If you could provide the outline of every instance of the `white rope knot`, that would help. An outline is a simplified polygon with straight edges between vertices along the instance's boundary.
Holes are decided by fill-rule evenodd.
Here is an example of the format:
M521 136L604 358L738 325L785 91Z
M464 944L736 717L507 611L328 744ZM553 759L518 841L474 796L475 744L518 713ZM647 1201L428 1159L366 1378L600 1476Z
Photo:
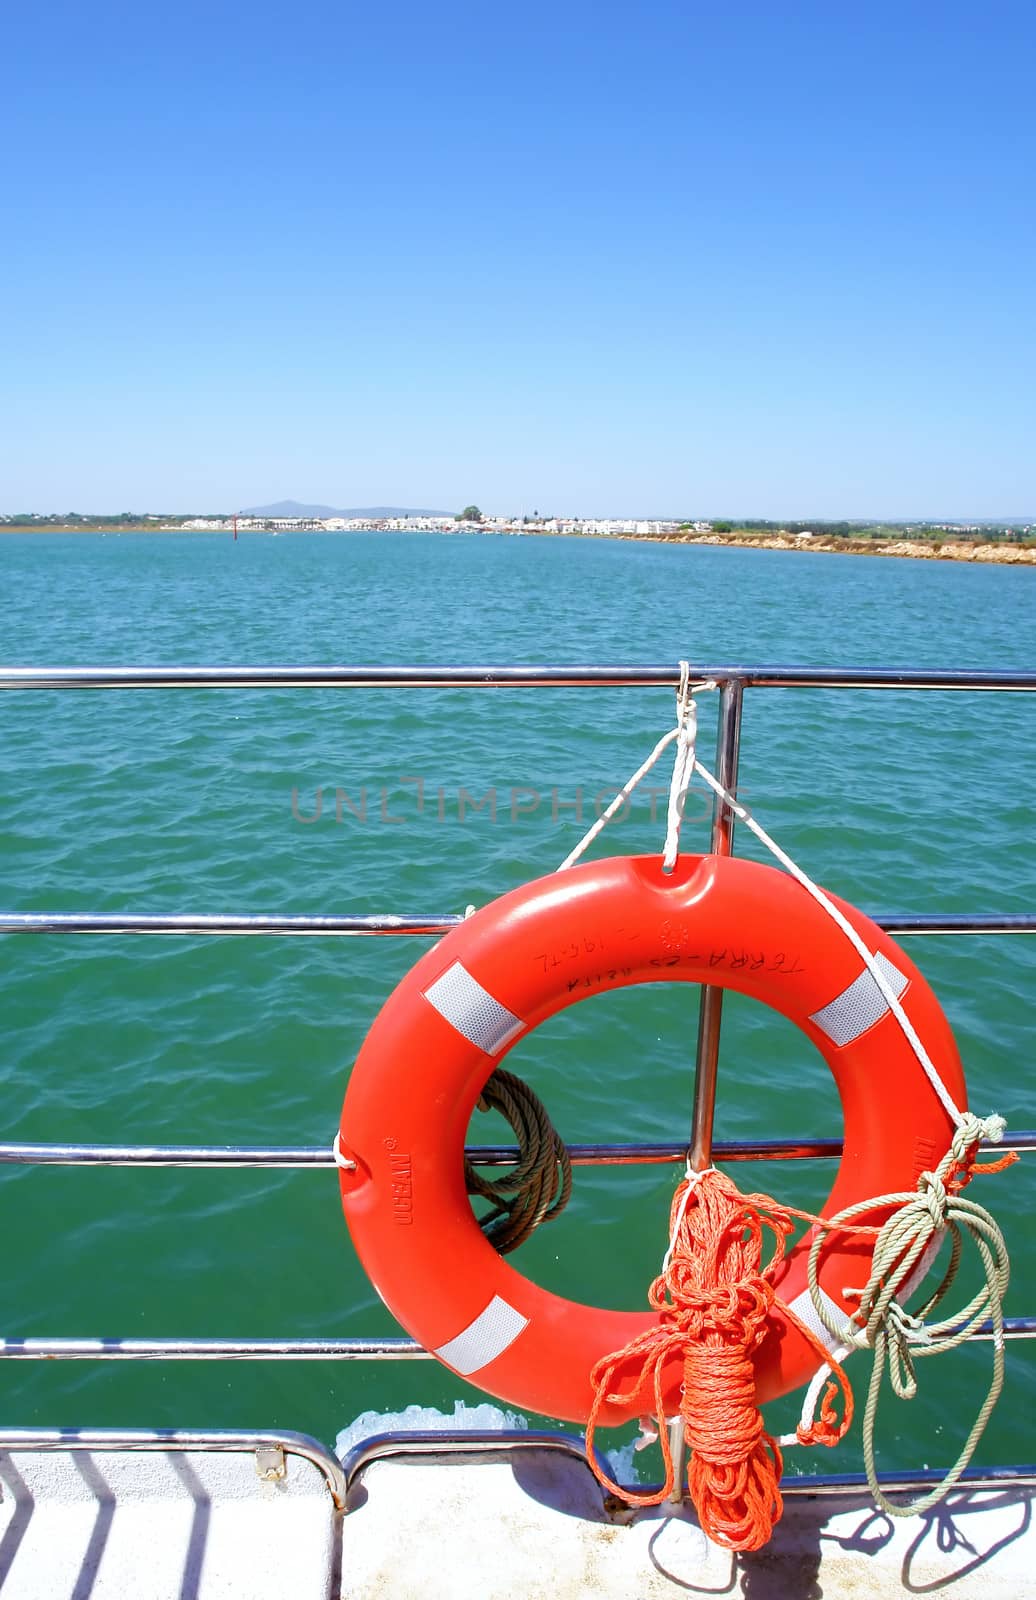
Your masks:
M688 661L680 661L680 683L677 693L677 746L668 800L666 837L663 849L663 873L672 874L678 860L680 833L687 793L694 774L697 731L697 705L691 691Z
M690 699L690 672L688 660L681 660L679 664L680 668L680 677L677 692L677 722L679 726L682 722Z
M921 1173L918 1182L918 1195L919 1209L922 1205L929 1215L934 1230L942 1230L946 1225L948 1201L948 1196L946 1188L938 1173L926 1171Z
M689 663L681 660L679 687L677 691L677 724L661 737L648 757L617 793L606 808L557 868L559 872L568 870L578 861L612 819L622 810L632 793L670 745L676 741L678 746L670 788L666 838L663 859L664 872L671 873L677 859L679 831L686 792L697 766L696 757L697 706L692 694L696 691L715 690L719 685L711 679L691 684Z
M906 1311L899 1303L894 1301L890 1307L887 1323L889 1330L894 1332L904 1347L922 1345L930 1346L933 1342L931 1333L921 1318Z
M344 1153L341 1143L341 1132L339 1131L335 1137L332 1150L335 1165L342 1170L353 1172L357 1170L357 1165L356 1161Z
M951 1145L951 1153L956 1164L965 1164L973 1147L983 1141L998 1144L1002 1141L1006 1127L1006 1119L998 1113L992 1113L985 1117L979 1117L967 1110L961 1114Z
M712 1165L700 1170L693 1168L688 1157L685 1166L685 1179L686 1187L671 1228L668 1246L662 1261L661 1272L663 1276L669 1269L679 1233L682 1226L691 1197L698 1186L706 1176L717 1172L716 1168Z
M894 1302L888 1312L882 1332L883 1355L888 1368L891 1384L898 1398L908 1400L915 1398L918 1390L912 1347L922 1342L931 1342L930 1337L918 1321ZM876 1364L881 1370L881 1364L876 1354Z

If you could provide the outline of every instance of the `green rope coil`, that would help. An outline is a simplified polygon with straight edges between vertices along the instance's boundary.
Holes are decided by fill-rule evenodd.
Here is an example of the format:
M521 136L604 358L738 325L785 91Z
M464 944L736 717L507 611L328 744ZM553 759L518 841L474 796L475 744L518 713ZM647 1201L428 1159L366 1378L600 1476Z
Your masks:
M924 1513L944 1499L966 1470L1002 1389L1005 1365L1003 1307L1010 1271L1006 1243L997 1222L984 1207L946 1188L980 1139L999 1142L1005 1129L1002 1117L982 1119L966 1114L937 1170L920 1175L916 1192L891 1193L847 1208L816 1230L808 1261L809 1290L817 1314L838 1342L873 1349L874 1357L863 1420L863 1450L868 1483L873 1499L890 1516L904 1517ZM906 1505L891 1503L881 1490L876 1471L874 1433L885 1368L897 1397L909 1400L917 1395L916 1359L942 1354L964 1343L987 1319L992 1325L993 1360L990 1386L956 1462L931 1491ZM844 1320L838 1320L823 1298L818 1275L821 1248L829 1230L848 1227L869 1213L889 1207L897 1208L878 1234L869 1277L848 1333ZM983 1267L984 1285L960 1311L932 1324L925 1319L944 1298L955 1280L966 1236L974 1242ZM950 1261L939 1285L915 1314L907 1312L897 1297L910 1294L910 1277L921 1269L928 1248L936 1249L947 1232L951 1243Z
M490 1201L492 1209L478 1220L480 1227L499 1254L508 1254L524 1242L541 1223L555 1219L562 1212L571 1196L572 1172L568 1151L553 1126L545 1107L530 1087L515 1075L499 1067L486 1084L478 1104L481 1110L497 1109L505 1116L516 1136L519 1148L518 1163L502 1177L490 1179L465 1160L465 1176L468 1193Z

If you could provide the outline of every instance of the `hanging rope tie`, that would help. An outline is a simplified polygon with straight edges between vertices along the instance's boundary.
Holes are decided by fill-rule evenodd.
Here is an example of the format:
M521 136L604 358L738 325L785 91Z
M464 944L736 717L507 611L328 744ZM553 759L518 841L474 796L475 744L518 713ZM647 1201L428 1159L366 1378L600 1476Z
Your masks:
M572 1184L571 1162L566 1146L554 1128L545 1107L527 1083L505 1069L497 1068L486 1084L478 1104L480 1111L499 1110L515 1132L519 1148L518 1164L503 1177L489 1180L466 1159L465 1176L468 1193L490 1201L493 1208L478 1221L488 1240L501 1255L509 1253L527 1240L539 1225L559 1217L570 1199Z
M681 1415L690 1455L687 1483L705 1534L730 1550L756 1550L766 1543L783 1509L779 1485L783 1462L778 1442L766 1432L756 1399L753 1354L769 1331L775 1292L773 1279L794 1226L791 1212L764 1194L742 1195L730 1178L711 1168L700 1174L690 1172L673 1197L669 1249L647 1298L659 1315L658 1324L634 1338L626 1348L599 1361L591 1372L594 1399L587 1428L587 1456L604 1487L637 1507L659 1504L673 1492L675 1474L664 1414L665 1370L676 1362L682 1363ZM592 1444L600 1412L604 1404L628 1404L650 1383L667 1476L660 1492L642 1495L620 1488L597 1466ZM852 1418L852 1397L844 1372L813 1332L792 1316L833 1377L815 1442L836 1443L846 1432ZM773 1235L771 1259L762 1264L764 1231ZM839 1420L831 1403L840 1388L844 1412Z
M998 1172L1018 1159L1016 1151L993 1163L975 1165L978 1141L1000 1142L1004 1131L1003 1117L982 1119L966 1113L946 1155L935 1171L921 1174L916 1192L889 1194L844 1210L828 1221L820 1218L808 1260L809 1290L819 1317L840 1340L846 1337L844 1322L836 1328L819 1289L819 1261L825 1239L832 1230L852 1227L865 1214L896 1207L878 1233L868 1281L859 1294L854 1345L874 1352L863 1422L863 1446L868 1485L875 1501L889 1516L910 1516L929 1510L949 1493L967 1468L1002 1389L1004 1372L1003 1303L1009 1280L1009 1262L1003 1234L988 1210L959 1193L973 1174ZM988 1319L993 1327L993 1366L989 1388L955 1464L931 1491L908 1504L891 1502L880 1489L875 1462L875 1426L885 1370L898 1398L910 1400L918 1394L915 1359L943 1354L965 1342ZM983 1287L954 1315L933 1323L926 1320L948 1293L956 1277L966 1235L978 1249L984 1277ZM939 1284L915 1313L908 1312L901 1301L908 1298L946 1233L951 1240L950 1260Z
M697 725L697 708L693 696L695 692L716 690L717 684L712 679L690 682L689 663L681 660L679 686L677 692L677 723L657 743L646 760L629 779L556 870L565 872L576 863L621 809L640 783L674 741L679 742L669 792L666 839L663 849L664 870L668 873L672 871L678 857L679 837L687 789L696 769L695 748Z
M691 690L688 661L680 661L681 674L677 697L677 747L667 806L667 827L663 850L663 872L671 874L678 860L680 835L687 792L694 774L697 727L697 705Z
M733 1550L758 1549L781 1514L781 1442L835 1445L850 1425L853 1407L848 1381L834 1356L783 1302L780 1311L817 1350L818 1364L797 1433L780 1442L765 1432L756 1400L752 1355L766 1335L775 1294L773 1280L796 1216L816 1228L807 1269L814 1310L840 1347L870 1347L875 1354L864 1419L864 1453L871 1493L889 1515L913 1515L937 1504L961 1478L1002 1389L1004 1362L1002 1303L1010 1273L1003 1233L987 1210L959 1193L974 1173L999 1171L1018 1158L1015 1152L992 1164L974 1164L979 1141L1000 1142L1006 1124L995 1114L982 1120L957 1107L875 955L841 911L696 757L697 711L693 691L718 687L712 679L691 685L689 663L681 661L676 726L666 733L557 870L565 871L579 860L674 740L677 744L669 795L662 869L669 874L677 862L685 795L696 773L816 901L857 951L955 1128L951 1148L933 1173L922 1174L917 1191L880 1196L825 1219L781 1205L764 1195L743 1196L729 1179L710 1168L700 1175L690 1171L674 1197L669 1250L648 1295L660 1322L593 1368L594 1400L587 1431L588 1456L602 1406L631 1404L651 1380L667 1478L659 1494L642 1496L621 1489L594 1467L607 1489L636 1505L658 1504L672 1492L675 1477L663 1408L663 1371L677 1360L684 1366L681 1411L690 1458L688 1484L706 1534ZM960 1456L941 1483L911 1506L895 1506L880 1492L874 1462L874 1426L885 1367L898 1396L909 1399L917 1393L915 1358L956 1348L988 1318L992 1323L994 1352L991 1385ZM835 1323L818 1280L822 1243L834 1230L875 1237L871 1271L848 1334L844 1318ZM974 1240L986 1284L956 1316L932 1324L925 1320L950 1291L967 1236ZM951 1258L941 1283L915 1314L902 1305L925 1278L942 1238L950 1234ZM761 1264L763 1230L774 1236L774 1253L765 1267ZM892 1213L882 1226L863 1224L859 1218L885 1210ZM834 1405L841 1390L842 1417ZM822 1388L819 1419L813 1414Z
M934 1172L921 1174L916 1191L881 1196L826 1219L818 1219L809 1262L809 1287L814 1308L826 1327L842 1341L846 1326L834 1326L820 1290L818 1268L825 1233L852 1225L860 1216L891 1207L893 1213L877 1236L870 1277L860 1293L855 1346L873 1349L874 1358L864 1416L864 1457L871 1494L889 1515L906 1516L929 1509L947 1496L969 1463L1002 1389L1004 1368L1002 1303L1009 1283L1009 1262L1002 1232L987 1208L961 1197L960 1191L974 1174L1000 1172L1018 1159L1016 1151L993 1163L977 1165L974 1158L980 1142L1000 1143L1006 1130L1004 1118L994 1113L982 1119L956 1106L902 1005L868 946L838 908L715 777L695 759L693 768L827 913L861 957L955 1128L950 1148ZM990 1385L958 1460L936 1487L910 1505L894 1505L880 1492L874 1458L874 1429L885 1367L898 1397L911 1400L918 1390L914 1362L919 1356L941 1354L960 1345L988 1317L993 1323L993 1367ZM966 1236L971 1238L978 1251L985 1281L983 1289L955 1317L930 1325L924 1319L945 1297L955 1280ZM901 1305L921 1283L944 1230L951 1238L951 1257L942 1282L916 1314Z

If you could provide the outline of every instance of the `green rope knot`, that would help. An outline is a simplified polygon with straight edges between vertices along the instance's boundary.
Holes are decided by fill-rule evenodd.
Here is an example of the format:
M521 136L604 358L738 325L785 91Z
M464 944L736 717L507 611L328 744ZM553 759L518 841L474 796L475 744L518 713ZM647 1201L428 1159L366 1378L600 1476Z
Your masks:
M1009 1260L1003 1233L987 1209L957 1192L955 1179L971 1160L976 1146L982 1139L999 1144L1007 1124L998 1114L983 1119L965 1112L953 1136L950 1148L934 1172L922 1172L915 1191L888 1194L848 1207L816 1230L808 1260L808 1281L813 1304L822 1322L840 1343L873 1350L874 1355L863 1422L863 1446L868 1485L875 1501L889 1516L910 1516L929 1510L950 1492L969 1464L1002 1389L1004 1369L1003 1304L1009 1281ZM886 1368L894 1391L900 1399L914 1399L918 1389L915 1362L922 1357L939 1355L960 1345L988 1321L993 1327L993 1357L990 1387L956 1463L930 1492L907 1505L891 1503L881 1490L876 1472L874 1436L879 1397ZM819 1261L824 1242L831 1231L850 1228L867 1215L894 1208L876 1238L869 1278L847 1331L835 1308L828 1310L819 1282ZM927 1320L954 1285L966 1238L976 1245L985 1283L964 1307L938 1321ZM946 1236L950 1238L950 1259L940 1282L915 1313L903 1306L927 1275Z
M918 1388L915 1366L911 1350L915 1347L932 1344L931 1334L919 1318L905 1311L901 1306L894 1302L889 1309L884 1330L886 1341L885 1354L889 1375L894 1391L899 1398L908 1400L915 1398Z
M505 1116L516 1136L519 1148L519 1162L500 1178L485 1178L469 1161L464 1161L467 1193L489 1200L493 1209L477 1220L487 1238L499 1254L506 1254L520 1246L542 1222L553 1220L563 1211L571 1195L572 1179L571 1162L566 1146L554 1128L544 1105L527 1083L503 1068L497 1068L485 1085L477 1107L483 1111L497 1109Z

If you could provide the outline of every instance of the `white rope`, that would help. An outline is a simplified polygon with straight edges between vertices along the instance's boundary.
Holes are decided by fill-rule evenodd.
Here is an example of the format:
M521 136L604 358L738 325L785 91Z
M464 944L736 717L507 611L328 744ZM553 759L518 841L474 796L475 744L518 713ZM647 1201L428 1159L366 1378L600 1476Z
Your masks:
M998 1114L982 1120L960 1110L952 1099L898 997L867 944L838 907L787 854L713 774L698 761L695 752L697 709L692 693L718 687L712 679L690 684L688 662L680 661L681 673L677 697L677 725L660 739L645 762L641 765L558 868L561 872L573 866L596 839L672 742L677 741L678 747L670 786L666 836L663 852L663 871L670 874L678 859L680 827L688 782L696 773L826 912L858 953L905 1036L949 1118L960 1128L964 1127L995 1143L1002 1138L1006 1122Z
M664 871L671 872L677 856L686 780L693 773L696 726L696 707L692 696L695 691L715 690L718 685L711 679L690 684L688 662L681 661L680 686L677 693L677 724L660 739L646 760L627 781L610 803L556 870L561 873L575 865L620 809L671 743L681 741L670 786L666 841L664 848Z
M688 1157L686 1162L685 1171L686 1188L682 1197L670 1231L669 1244L662 1261L661 1276L665 1275L669 1268L678 1236L684 1220L691 1196L704 1177L717 1171L715 1167L711 1165L699 1171L693 1168Z
M901 1003L865 942L846 917L824 892L782 849L725 787L695 759L694 770L756 836L785 868L829 915L859 954L900 1027L949 1117L959 1127L981 1122L982 1130L975 1135L999 1143L1006 1125L1004 1119L995 1114L985 1119L976 1118L958 1108L946 1088Z
M826 1361L817 1368L805 1394L797 1432L778 1436L777 1441L782 1448L800 1446L804 1443L798 1431L808 1435L815 1422L816 1405L821 1393L831 1377L830 1365ZM938 1255L946 1232L945 1226L938 1226L927 1247L903 1284L898 1296L904 1304L924 1282ZM851 1323L845 1323L831 1336L839 1339L830 1353L841 1364L855 1349L866 1347L866 1342L855 1338L850 1343L840 1336L850 1328ZM862 1297L865 1291L846 1289L846 1296Z
M578 861L641 781L654 766L666 748L678 737L680 730L674 727L657 744L649 757L616 795L610 804L556 870L560 872L567 870Z
M663 849L663 871L671 873L678 857L680 828L688 783L696 773L762 843L829 916L857 952L902 1031L946 1113L959 1129L966 1129L970 1139L1000 1142L1007 1124L997 1113L981 1119L958 1108L942 1081L920 1037L872 951L845 915L759 824L751 814L695 756L697 712L693 692L718 688L714 680L703 680L691 685L688 662L680 661L681 673L677 697L677 725L660 739L653 750L558 868L562 872L573 866L605 828L671 743L678 743L670 789L665 843Z
M679 841L687 790L693 774L697 731L697 705L690 691L688 662L682 660L680 684L677 696L677 749L668 799L666 836L663 851L663 872L668 875L675 869L679 853Z
M960 1110L952 1099L898 997L863 938L829 897L787 854L713 774L696 759L695 748L697 717L693 691L716 688L712 679L690 685L688 662L680 661L681 675L677 698L677 725L660 739L645 762L638 769L557 869L564 872L578 861L673 741L678 745L670 787L666 837L663 852L663 871L670 874L678 859L680 827L688 782L696 773L827 913L858 953L905 1036L948 1116L959 1127L983 1122L976 1135L998 1143L1004 1131L1005 1121L997 1116L979 1120Z
M336 1134L332 1149L332 1153L336 1166L343 1170L352 1172L357 1170L357 1165L355 1160L345 1155L341 1146L341 1131Z
M826 1362L816 1370L805 1393L798 1427L795 1432L778 1435L776 1442L782 1449L801 1446L803 1442L799 1435L799 1430L806 1434L814 1426L816 1406L822 1391L831 1378L831 1369ZM833 1358L841 1363L851 1351L851 1346L839 1345L832 1352Z

